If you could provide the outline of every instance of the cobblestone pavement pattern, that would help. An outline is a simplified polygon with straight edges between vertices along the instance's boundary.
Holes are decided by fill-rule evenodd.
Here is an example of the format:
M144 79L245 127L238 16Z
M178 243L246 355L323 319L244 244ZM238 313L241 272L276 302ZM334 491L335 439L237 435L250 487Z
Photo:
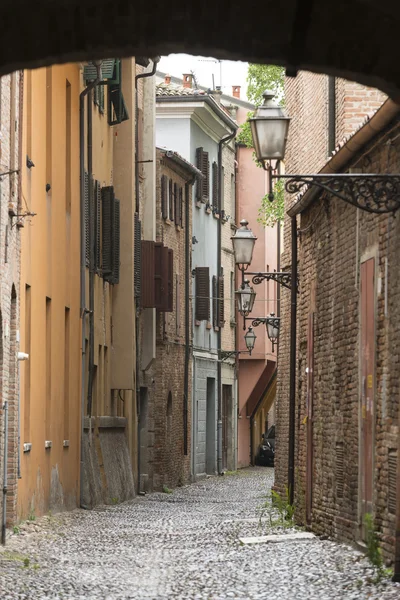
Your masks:
M237 539L242 536L261 535L271 532L267 524L258 522L259 508L273 480L273 469L254 468L223 477L214 477L176 490L171 494L156 493L121 505L102 507L93 511L78 510L30 521L21 526L21 532L9 536L6 548L0 552L0 598L6 599L129 599L253 599L306 600L351 599L400 599L400 585L387 581L377 584L371 583L374 573L365 557L350 547L327 540L298 541L244 547Z

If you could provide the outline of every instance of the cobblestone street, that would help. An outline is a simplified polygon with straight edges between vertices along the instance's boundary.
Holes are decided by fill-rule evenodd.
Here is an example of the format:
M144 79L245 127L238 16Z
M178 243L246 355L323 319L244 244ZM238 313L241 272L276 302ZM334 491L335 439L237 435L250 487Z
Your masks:
M157 493L117 506L100 508L90 512L81 510L32 520L22 525L18 534L11 534L0 554L0 596L3 600L20 598L105 599L220 599L229 598L252 599L357 599L399 599L400 586L388 581L377 584L369 582L374 574L364 556L349 547L326 540L313 540L242 546L238 537L264 535L271 532L266 523L258 524L259 509L273 481L273 469L254 468L221 478L215 477L175 490L172 494Z

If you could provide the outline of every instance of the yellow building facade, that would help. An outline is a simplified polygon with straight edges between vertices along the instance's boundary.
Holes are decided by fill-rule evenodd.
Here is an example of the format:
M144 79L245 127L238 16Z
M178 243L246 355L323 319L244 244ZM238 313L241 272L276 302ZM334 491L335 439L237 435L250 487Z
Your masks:
M79 303L80 275L79 113L80 68L76 65L64 65L24 72L22 191L22 202L34 216L26 219L21 234L21 278L20 299L21 326L20 349L29 355L29 360L21 364L20 419L21 473L18 488L18 518L23 519L32 514L39 515L50 509L75 508L79 497L80 426L80 308Z

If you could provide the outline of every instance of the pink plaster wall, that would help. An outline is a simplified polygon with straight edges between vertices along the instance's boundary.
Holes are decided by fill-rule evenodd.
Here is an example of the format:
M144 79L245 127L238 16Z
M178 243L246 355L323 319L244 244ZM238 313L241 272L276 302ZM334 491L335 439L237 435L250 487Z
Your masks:
M254 163L251 149L239 147L237 155L238 164L237 187L237 224L244 218L249 222L249 226L258 238L255 245L250 271L273 271L277 266L277 233L276 228L265 228L257 222L258 213L262 197L267 193L267 182L265 172ZM261 325L254 329L257 337L254 350L251 357L247 354L239 355L239 409L238 432L238 466L243 467L249 465L250 459L250 420L246 415L246 404L249 396L265 367L267 359L276 361L276 352L272 354L272 346L266 334L265 327ZM254 287L257 294L253 311L250 317L266 316L272 312L277 313L277 291L275 282L265 282ZM243 318L237 313L237 349L246 350L244 339ZM242 123L246 120L247 110L243 108L239 108L237 114L238 123ZM237 288L241 282L241 273L237 272Z

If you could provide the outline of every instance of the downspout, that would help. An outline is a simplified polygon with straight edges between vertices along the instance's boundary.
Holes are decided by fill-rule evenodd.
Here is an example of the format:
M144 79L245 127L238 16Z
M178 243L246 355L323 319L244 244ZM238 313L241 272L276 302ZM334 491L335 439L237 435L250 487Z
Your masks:
M296 319L297 307L297 288L298 276L297 253L297 221L296 216L291 218L291 285L291 307L290 330L290 367L289 390L289 441L288 464L288 480L289 502L293 505L294 495L294 469L295 447L295 407L296 385L296 329L297 323Z
M81 440L80 463L80 493L82 502L82 495L84 475L84 453L83 444L84 424L85 390L85 369L86 365L85 354L86 333L85 320L87 311L86 306L85 281L86 259L86 243L85 220L85 180L84 182L85 168L84 137L85 133L84 122L84 104L85 96L101 81L101 62L96 62L97 76L95 80L91 83L80 93L79 102L79 140L80 162L80 243L81 257L80 280L80 307L82 323L82 333L81 337L82 353L81 376Z
M94 216L93 212L94 208L94 203L92 202L93 194L93 146L92 133L93 129L92 124L92 95L91 91L87 95L87 163L88 177L89 199L88 205L89 221L89 357L88 380L87 403L87 412L90 421L92 415L93 393L94 359Z
M138 109L138 80L153 76L156 72L157 65L161 57L158 56L153 58L153 65L151 71L135 75L135 211L139 217L140 208L139 189L139 171L138 167L139 153ZM140 418L140 387L139 374L140 370L139 355L139 307L136 305L135 328L135 343L136 363L135 370L136 402L137 424L137 472L138 474L137 489L140 493L140 427L141 423Z
M18 153L19 161L18 184L18 213L22 212L20 209L22 205L22 171L21 166L22 162L21 158L22 154L23 134L23 116L24 82L24 71L20 71L19 88L19 124ZM22 479L21 470L21 394L20 371L19 359L17 365L18 391L18 434L17 465L17 478ZM19 351L20 333L18 330L18 349ZM18 238L19 244L19 248L20 250L21 241L20 237Z
M222 454L222 374L221 351L221 341L222 337L221 326L219 326L217 334L217 349L218 353L217 370L217 405L218 409L217 426L217 465L218 475L223 475ZM218 203L220 209L222 205L222 151L223 145L235 137L236 131L226 136L219 141L218 146ZM217 224L217 298L220 298L220 283L222 254L221 240L222 214L220 212ZM219 314L219 303L217 300L218 312Z
M335 149L336 145L336 78L333 76L329 76L328 81L328 153L330 156Z
M186 182L185 187L185 314L184 318L185 322L185 351L184 374L184 395L183 418L184 450L184 455L188 456L188 405L189 383L190 338L190 311L189 307L190 287L190 252L191 248L190 243L189 229L190 213L189 198L190 200L189 188L190 184ZM195 178L194 178L191 185L193 185Z

